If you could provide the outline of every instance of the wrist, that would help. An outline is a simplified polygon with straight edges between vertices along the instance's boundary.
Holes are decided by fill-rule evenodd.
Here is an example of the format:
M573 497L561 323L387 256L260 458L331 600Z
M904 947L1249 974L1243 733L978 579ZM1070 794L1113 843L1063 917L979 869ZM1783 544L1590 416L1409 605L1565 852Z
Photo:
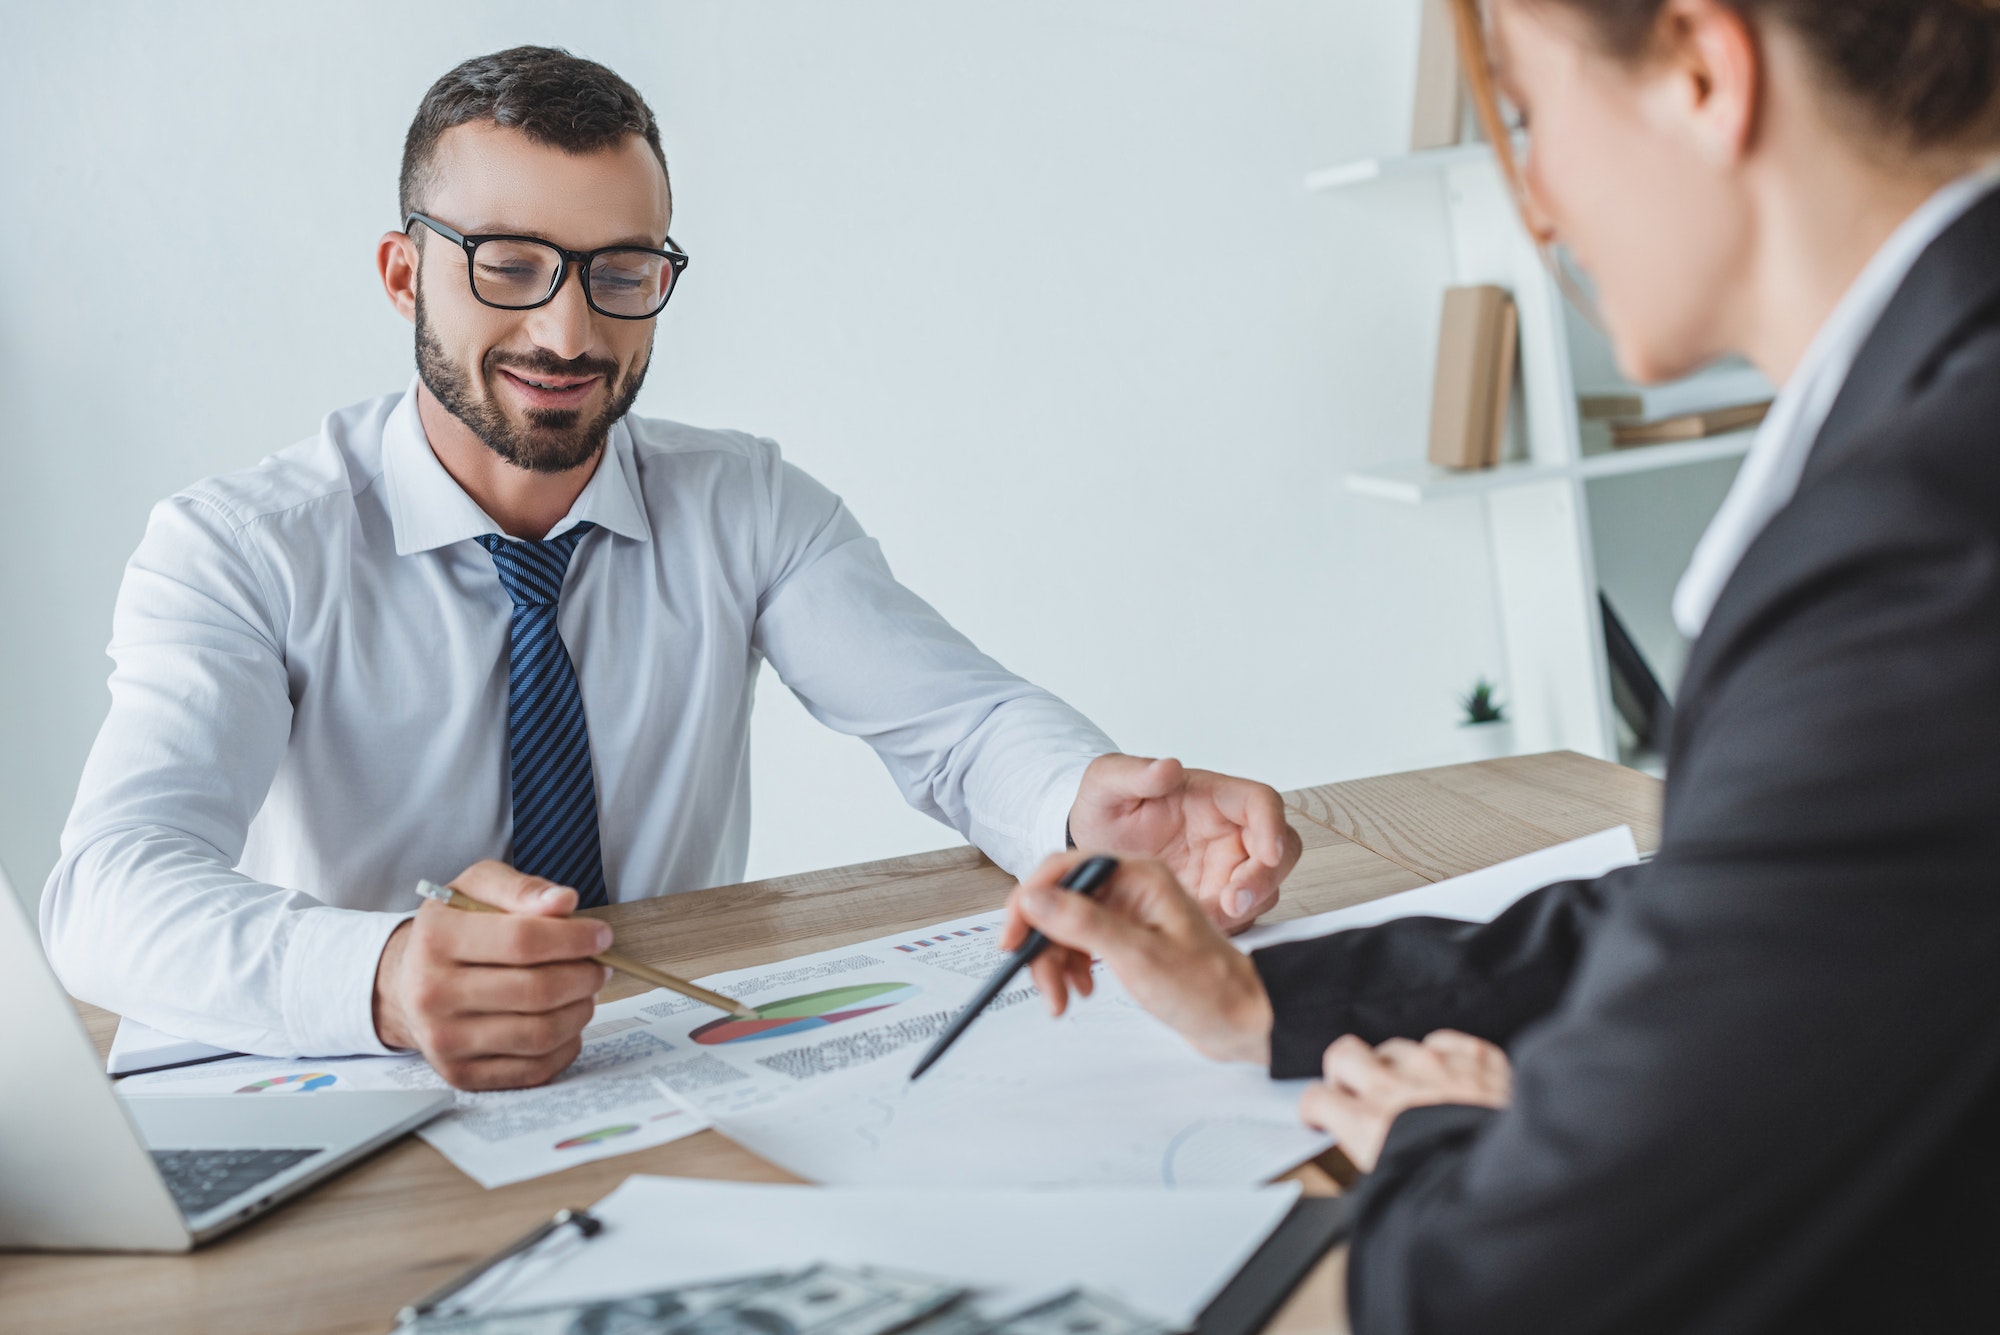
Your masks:
M410 924L406 921L395 928L385 942L375 971L371 1012L377 1038L386 1048L412 1051L417 1045L408 1031L397 985Z
M1271 1036L1274 1024L1274 1010L1269 997L1253 969L1250 974L1246 991L1240 1000L1233 1017L1232 1030L1235 1036L1236 1060L1254 1063L1268 1068L1271 1058Z
M1231 970L1233 977L1225 992L1227 999L1219 1010L1219 1025L1203 1048L1205 1055L1217 1060L1252 1063L1265 1067L1270 1065L1271 1039L1274 1022L1274 1008L1260 978L1246 957L1239 956L1243 968Z

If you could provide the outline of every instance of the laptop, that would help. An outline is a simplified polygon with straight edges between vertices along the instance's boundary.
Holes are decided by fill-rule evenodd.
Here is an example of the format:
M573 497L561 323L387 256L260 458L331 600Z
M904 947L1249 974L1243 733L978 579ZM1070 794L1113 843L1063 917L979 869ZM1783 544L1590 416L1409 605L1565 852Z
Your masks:
M44 957L37 932L8 882L0 872L0 1249L182 1252L228 1231L357 1161L453 1105L445 1091L327 1092L300 1097L198 1096L119 1097L105 1076L82 1022Z

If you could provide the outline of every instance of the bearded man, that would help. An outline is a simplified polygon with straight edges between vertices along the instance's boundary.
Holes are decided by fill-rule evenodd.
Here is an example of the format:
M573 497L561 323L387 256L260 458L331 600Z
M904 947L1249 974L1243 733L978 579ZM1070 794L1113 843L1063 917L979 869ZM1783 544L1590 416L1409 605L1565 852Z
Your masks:
M523 47L464 62L428 90L404 144L397 229L379 239L377 265L392 306L415 326L416 377L406 390L331 413L318 434L247 471L200 482L158 506L125 576L114 615L112 708L92 751L42 906L43 940L73 994L158 1029L241 1051L284 1056L421 1051L454 1086L495 1089L544 1083L572 1061L606 972L588 957L610 945L611 928L574 910L741 880L749 830L748 742L755 678L766 660L819 720L874 747L912 805L948 823L1017 875L1072 838L1092 848L1169 858L1224 928L1242 927L1269 905L1299 852L1275 792L1261 784L1123 755L1085 717L990 660L903 586L841 501L756 437L633 416L659 321L690 259L668 235L673 199L658 127L643 98L613 71L555 49ZM451 882L507 916L412 908L419 878Z

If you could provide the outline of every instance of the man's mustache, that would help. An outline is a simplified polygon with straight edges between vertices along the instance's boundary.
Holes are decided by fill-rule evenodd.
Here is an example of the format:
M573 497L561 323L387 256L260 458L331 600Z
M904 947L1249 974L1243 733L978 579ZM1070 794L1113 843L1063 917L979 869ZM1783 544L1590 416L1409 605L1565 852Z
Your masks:
M587 356L566 360L544 352L538 355L501 354L489 353L484 360L484 369L489 376L500 368L539 375L560 376L602 376L608 384L615 381L620 367L615 361Z

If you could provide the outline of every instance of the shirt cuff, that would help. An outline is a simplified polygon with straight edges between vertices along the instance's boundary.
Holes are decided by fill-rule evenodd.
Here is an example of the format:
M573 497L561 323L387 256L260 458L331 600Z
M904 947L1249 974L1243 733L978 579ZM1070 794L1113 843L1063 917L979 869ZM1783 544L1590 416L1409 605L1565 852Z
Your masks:
M395 1055L399 1051L383 1045L375 1031L372 994L379 960L391 932L414 915L414 911L393 913L319 906L301 912L290 938L283 967L283 1007L287 1034L297 1056Z
M1056 771L1047 788L1042 808L1034 825L1035 850L1033 856L1036 862L1052 854L1062 852L1068 845L1069 819L1075 805L1084 773L1097 756L1089 755L1075 758ZM1032 865L1017 871L1016 876L1024 876L1033 870Z

